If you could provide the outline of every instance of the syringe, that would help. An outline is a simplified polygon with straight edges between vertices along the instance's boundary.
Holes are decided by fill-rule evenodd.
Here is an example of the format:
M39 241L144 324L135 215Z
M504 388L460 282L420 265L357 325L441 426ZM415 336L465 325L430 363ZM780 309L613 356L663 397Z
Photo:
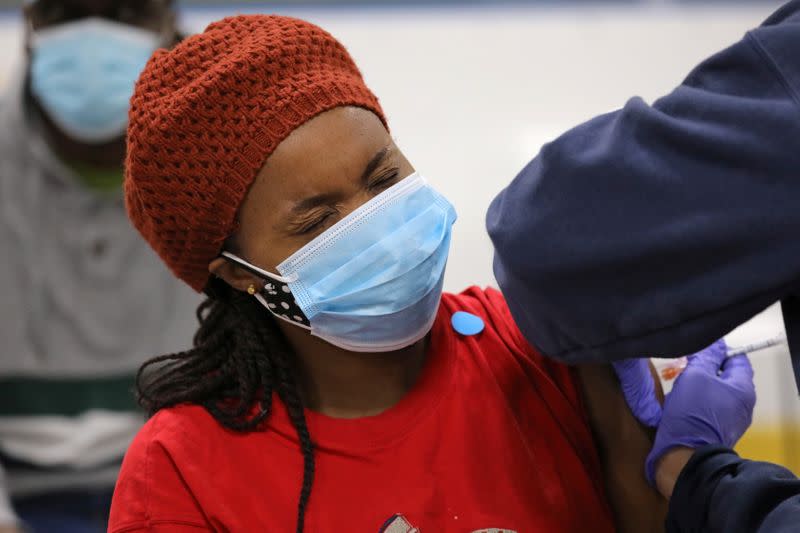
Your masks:
M773 338L743 346L738 347L728 348L726 355L730 357L743 354L747 354L787 343L787 339L785 335L780 335Z
M652 360L662 380L665 392L671 389L671 382L684 370L688 363L688 357L684 356L679 358L669 359L664 359L656 358ZM782 345L787 343L787 339L785 335L780 335L775 337L743 346L728 348L726 352L727 357L731 357L743 354L749 354L772 347Z

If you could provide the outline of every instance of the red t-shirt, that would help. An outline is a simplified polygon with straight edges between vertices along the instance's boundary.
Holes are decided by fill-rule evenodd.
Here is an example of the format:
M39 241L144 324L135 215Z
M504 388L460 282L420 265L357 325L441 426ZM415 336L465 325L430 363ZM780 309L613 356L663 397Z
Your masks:
M417 384L397 405L376 416L354 419L335 419L307 410L309 430L316 447L316 474L306 516L307 533L411 531L415 528L424 533L496 531L507 532L613 532L615 526L603 492L598 459L571 370L536 354L519 333L499 291L472 288L459 295L444 294L431 337L428 358ZM141 531L294 531L303 466L295 431L282 404L276 399L266 430L241 434L224 429L200 406L183 406L162 410L144 426L127 452L114 495L109 530L114 533ZM463 336L452 329L450 318L458 310L482 317L486 328L477 335Z

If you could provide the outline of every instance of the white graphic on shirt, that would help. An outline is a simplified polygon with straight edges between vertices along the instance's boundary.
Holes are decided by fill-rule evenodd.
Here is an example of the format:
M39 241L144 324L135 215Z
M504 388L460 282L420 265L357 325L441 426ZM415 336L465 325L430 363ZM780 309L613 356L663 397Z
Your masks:
M401 514L395 514L386 521L379 531L379 533L422 533L419 529L412 526L410 522ZM497 528L485 528L483 529L476 530L471 533L516 533L516 531L507 529Z
M403 515L397 514L386 521L378 533L420 533L418 529L413 527Z

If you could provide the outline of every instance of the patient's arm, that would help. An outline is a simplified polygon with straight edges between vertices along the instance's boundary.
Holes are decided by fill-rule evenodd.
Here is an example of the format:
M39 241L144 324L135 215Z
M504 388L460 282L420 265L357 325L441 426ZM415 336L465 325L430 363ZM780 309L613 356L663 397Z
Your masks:
M617 530L621 533L636 533L663 532L667 508L667 503L658 492L649 486L644 476L645 459L651 448L654 431L638 423L627 406L614 371L610 365L578 365L577 371L589 420L595 439L603 470L607 496L616 518ZM656 378L658 396L662 394Z

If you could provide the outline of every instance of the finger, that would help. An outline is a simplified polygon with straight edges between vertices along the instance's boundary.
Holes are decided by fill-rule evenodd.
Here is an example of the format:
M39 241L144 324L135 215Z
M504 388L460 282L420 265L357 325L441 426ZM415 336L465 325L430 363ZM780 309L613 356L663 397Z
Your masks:
M622 392L631 411L641 423L651 427L657 426L661 417L661 405L656 395L654 379L647 359L633 359L615 362L613 366L620 381Z
M636 368L640 363L640 359L625 359L621 360L613 361L612 365L617 375L621 382L623 382L629 372Z
M748 416L752 418L752 411L756 402L756 391L754 379L754 372L750 362L747 356L743 354L728 358L724 363L720 377L726 385L739 391L739 398L749 410Z
M636 419L641 423L648 427L657 427L662 419L663 409L655 394L654 390L650 390L650 400L644 403L640 408L638 413L634 413Z
M687 367L691 367L700 368L709 373L717 373L721 368L726 358L726 352L727 348L724 339L716 342L707 348L689 357L688 363Z
M647 361L643 360L639 366L635 374L637 382L635 389L627 391L623 390L629 405L636 403L635 416L640 422L648 426L654 427L658 425L661 415L661 406L656 394L655 380L651 372ZM632 396L635 394L636 399L627 397Z
M748 382L753 380L754 374L752 366L747 356L743 354L727 358L723 363L721 377L725 380Z
M726 340L723 338L721 338L715 342L708 348L721 351L723 353L727 354L728 346Z

